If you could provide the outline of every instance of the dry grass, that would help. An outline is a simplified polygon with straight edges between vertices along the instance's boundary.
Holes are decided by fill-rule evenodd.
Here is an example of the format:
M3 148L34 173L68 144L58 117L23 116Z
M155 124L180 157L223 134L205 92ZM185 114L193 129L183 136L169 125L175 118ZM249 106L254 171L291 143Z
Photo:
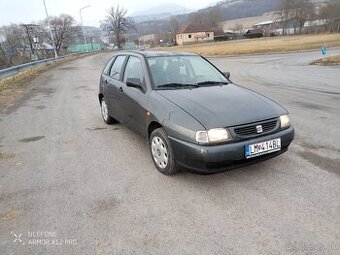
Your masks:
M9 222L15 219L16 217L17 219L18 213L18 212L14 210L10 211L4 214L5 215L0 215L1 222L2 221Z
M340 34L325 34L321 35L312 35L277 37L253 39L242 40L213 43L201 44L197 45L179 46L168 48L162 48L162 50L175 51L182 51L198 53L206 56L223 55L231 55L248 54L259 53L278 52L302 50L313 49L321 47L321 45L334 46L340 46Z
M311 64L318 65L340 65L340 55L336 55L338 56L332 56L324 58L318 59L312 62Z
M12 153L1 153L0 151L0 160L4 160L9 159L14 157L16 156Z
M19 87L24 83L31 81L33 79L39 74L49 69L54 66L56 66L56 64L49 64L45 66L34 67L36 68L26 70L21 72L21 73L15 75L14 77L10 76L6 78L1 79L0 82L0 93L6 90L15 88Z

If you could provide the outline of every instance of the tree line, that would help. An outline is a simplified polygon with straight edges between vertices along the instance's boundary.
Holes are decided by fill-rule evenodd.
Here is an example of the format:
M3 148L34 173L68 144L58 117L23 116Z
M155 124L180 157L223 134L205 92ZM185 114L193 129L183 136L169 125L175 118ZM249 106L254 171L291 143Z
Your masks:
M294 34L301 34L303 30L304 26L307 21L316 20L327 20L327 25L329 32L340 32L340 0L334 0L328 2L328 3L323 5L318 9L315 8L315 4L310 0L280 0L277 13L282 24L283 34L286 34L290 23L292 23L294 30Z
M54 47L58 54L62 54L65 49L79 37L81 32L80 27L76 24L75 19L71 16L66 14L62 14L58 16L50 17L49 21L46 19L33 24L13 24L0 27L0 66L7 67L32 61L38 59L45 59L54 56L53 49ZM53 44L49 31L49 25L55 42Z
M73 17L67 14L62 14L38 22L33 24L14 24L0 27L0 68L4 68L28 62L39 59L43 59L53 57L53 49L54 47L58 55L64 54L69 45L79 41L83 44L81 27L78 25ZM100 27L106 32L108 36L112 38L116 47L120 48L125 39L125 35L130 32L135 30L135 24L132 18L127 17L127 9L118 5L108 9L106 17L101 22ZM49 28L52 32L53 40L49 31Z

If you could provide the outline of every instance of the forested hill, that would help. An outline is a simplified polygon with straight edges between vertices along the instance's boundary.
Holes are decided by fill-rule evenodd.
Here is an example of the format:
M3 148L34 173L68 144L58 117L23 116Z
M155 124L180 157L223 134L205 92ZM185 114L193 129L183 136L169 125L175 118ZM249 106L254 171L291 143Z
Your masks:
M226 0L216 3L218 5L199 10L199 12L206 12L210 11L217 6L221 16L222 20L228 20L247 17L257 16L261 15L266 12L272 11L278 8L280 0Z

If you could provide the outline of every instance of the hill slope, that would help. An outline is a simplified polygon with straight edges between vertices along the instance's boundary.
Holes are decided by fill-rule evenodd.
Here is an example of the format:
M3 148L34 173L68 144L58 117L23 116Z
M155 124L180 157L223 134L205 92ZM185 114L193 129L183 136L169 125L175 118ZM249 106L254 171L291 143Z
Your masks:
M240 18L258 16L270 11L277 9L280 0L225 0L217 3L217 6L221 14L223 20L230 20ZM217 7L208 7L199 11L200 12L205 12Z
M141 22L160 19L181 14L184 14L192 11L180 5L168 3L165 3L160 5L150 8L146 10L134 13L132 16L136 22ZM161 13L160 10L165 10Z

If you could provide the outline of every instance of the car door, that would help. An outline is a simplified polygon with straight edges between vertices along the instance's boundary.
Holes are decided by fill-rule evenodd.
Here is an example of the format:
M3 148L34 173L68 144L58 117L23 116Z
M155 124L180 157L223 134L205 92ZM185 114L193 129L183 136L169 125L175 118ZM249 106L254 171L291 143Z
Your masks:
M124 115L122 112L122 100L123 88L124 84L122 81L122 72L126 59L126 55L118 55L114 61L108 74L104 79L105 86L104 87L104 95L107 100L110 115L116 119L120 121L124 122Z
M129 56L125 67L123 79L124 83L124 92L125 96L123 101L124 109L126 109L126 123L130 128L143 135L147 134L146 122L147 118L147 112L146 108L148 100L148 91L146 83L146 79L145 68L142 59L136 56ZM143 92L141 89L132 87L127 87L126 84L127 79L139 79L140 83L143 88Z

